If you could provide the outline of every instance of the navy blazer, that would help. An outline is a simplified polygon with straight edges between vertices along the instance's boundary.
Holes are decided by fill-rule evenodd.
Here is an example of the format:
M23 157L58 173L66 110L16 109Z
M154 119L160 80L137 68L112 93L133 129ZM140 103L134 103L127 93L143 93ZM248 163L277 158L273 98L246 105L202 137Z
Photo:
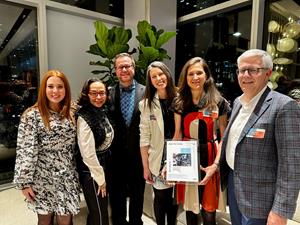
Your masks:
M240 210L244 215L255 218L267 218L270 211L272 210L276 213L287 218L292 218L296 207L296 202L300 187L300 108L297 102L286 96L267 88L262 95L248 121L242 131L237 144L235 152L234 173L234 186L237 202ZM240 101L236 99L233 106L231 117L223 138L222 150L220 163L222 190L226 188L229 169L226 160L226 147L229 130L241 107ZM264 138L255 138L247 136L251 128L265 130Z
M112 156L114 165L111 165L120 173L120 168L124 168L128 173L123 176L124 180L128 174L129 178L143 177L143 168L141 159L139 142L140 138L139 128L140 118L139 103L143 97L145 89L146 87L136 82L135 92L134 109L130 125L127 127L122 114L120 104L120 94L119 83L114 86L110 91L110 114L113 119L114 129L115 134L111 149L112 149Z

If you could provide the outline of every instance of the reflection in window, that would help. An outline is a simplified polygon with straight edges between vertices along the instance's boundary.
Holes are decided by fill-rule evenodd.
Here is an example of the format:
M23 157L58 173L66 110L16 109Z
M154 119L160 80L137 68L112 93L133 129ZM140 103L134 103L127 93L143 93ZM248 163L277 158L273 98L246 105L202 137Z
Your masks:
M299 1L293 0L284 0L276 1L266 1L265 29L264 36L264 47L271 55L273 59L274 67L272 75L270 78L269 86L273 89L284 94L288 94L292 90L296 88L300 89L300 17L300 8Z
M229 0L177 0L177 16L180 17L206 8L228 1Z
M113 16L121 18L124 18L124 0L100 0L102 1L96 0L51 0L53 1L66 4L93 11Z
M1 14L0 15L1 26L0 33L0 106L0 184L6 183L12 181L14 167L16 143L18 126L21 115L25 109L34 104L37 98L38 75L37 54L37 32L36 27L37 21L36 10L32 8L0 3Z
M182 25L178 25L177 43L176 50L176 70L177 80L183 66L187 60L195 56L199 56L205 59L209 65L217 85L220 90L228 100L233 101L235 97L241 93L237 83L235 71L236 69L236 59L241 53L249 48L251 28L251 6L250 6L229 13L219 14L211 18L195 21Z

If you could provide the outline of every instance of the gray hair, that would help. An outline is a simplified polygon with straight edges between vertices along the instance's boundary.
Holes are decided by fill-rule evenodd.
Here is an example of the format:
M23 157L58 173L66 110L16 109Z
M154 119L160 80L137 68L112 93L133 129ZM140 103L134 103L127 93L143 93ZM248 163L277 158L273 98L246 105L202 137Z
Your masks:
M256 56L261 58L263 65L264 69L265 68L273 69L273 63L272 58L266 51L258 49L252 49L245 51L243 54L238 57L237 62L238 66L240 63L240 62L243 58Z

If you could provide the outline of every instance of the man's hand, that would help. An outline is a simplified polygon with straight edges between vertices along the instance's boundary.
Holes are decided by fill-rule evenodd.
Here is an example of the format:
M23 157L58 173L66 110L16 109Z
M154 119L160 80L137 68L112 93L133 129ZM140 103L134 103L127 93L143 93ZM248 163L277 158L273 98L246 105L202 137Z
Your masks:
M206 173L204 178L200 181L199 185L206 185L209 180L210 180L214 173L218 170L218 166L215 164L213 164L209 166L204 168L200 165L200 169Z
M267 225L286 225L287 223L287 218L281 216L272 211L270 211L267 221Z

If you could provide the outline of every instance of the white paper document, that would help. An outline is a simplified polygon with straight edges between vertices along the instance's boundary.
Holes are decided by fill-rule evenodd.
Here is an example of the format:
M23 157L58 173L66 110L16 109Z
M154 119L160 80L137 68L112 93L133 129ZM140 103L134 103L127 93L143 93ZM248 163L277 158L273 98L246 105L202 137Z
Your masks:
M191 141L167 141L166 151L167 155L167 164L166 162L167 169L167 173L166 177L167 181L172 181L195 182L199 182L199 174L198 155L197 151L198 145L198 141L193 140Z

